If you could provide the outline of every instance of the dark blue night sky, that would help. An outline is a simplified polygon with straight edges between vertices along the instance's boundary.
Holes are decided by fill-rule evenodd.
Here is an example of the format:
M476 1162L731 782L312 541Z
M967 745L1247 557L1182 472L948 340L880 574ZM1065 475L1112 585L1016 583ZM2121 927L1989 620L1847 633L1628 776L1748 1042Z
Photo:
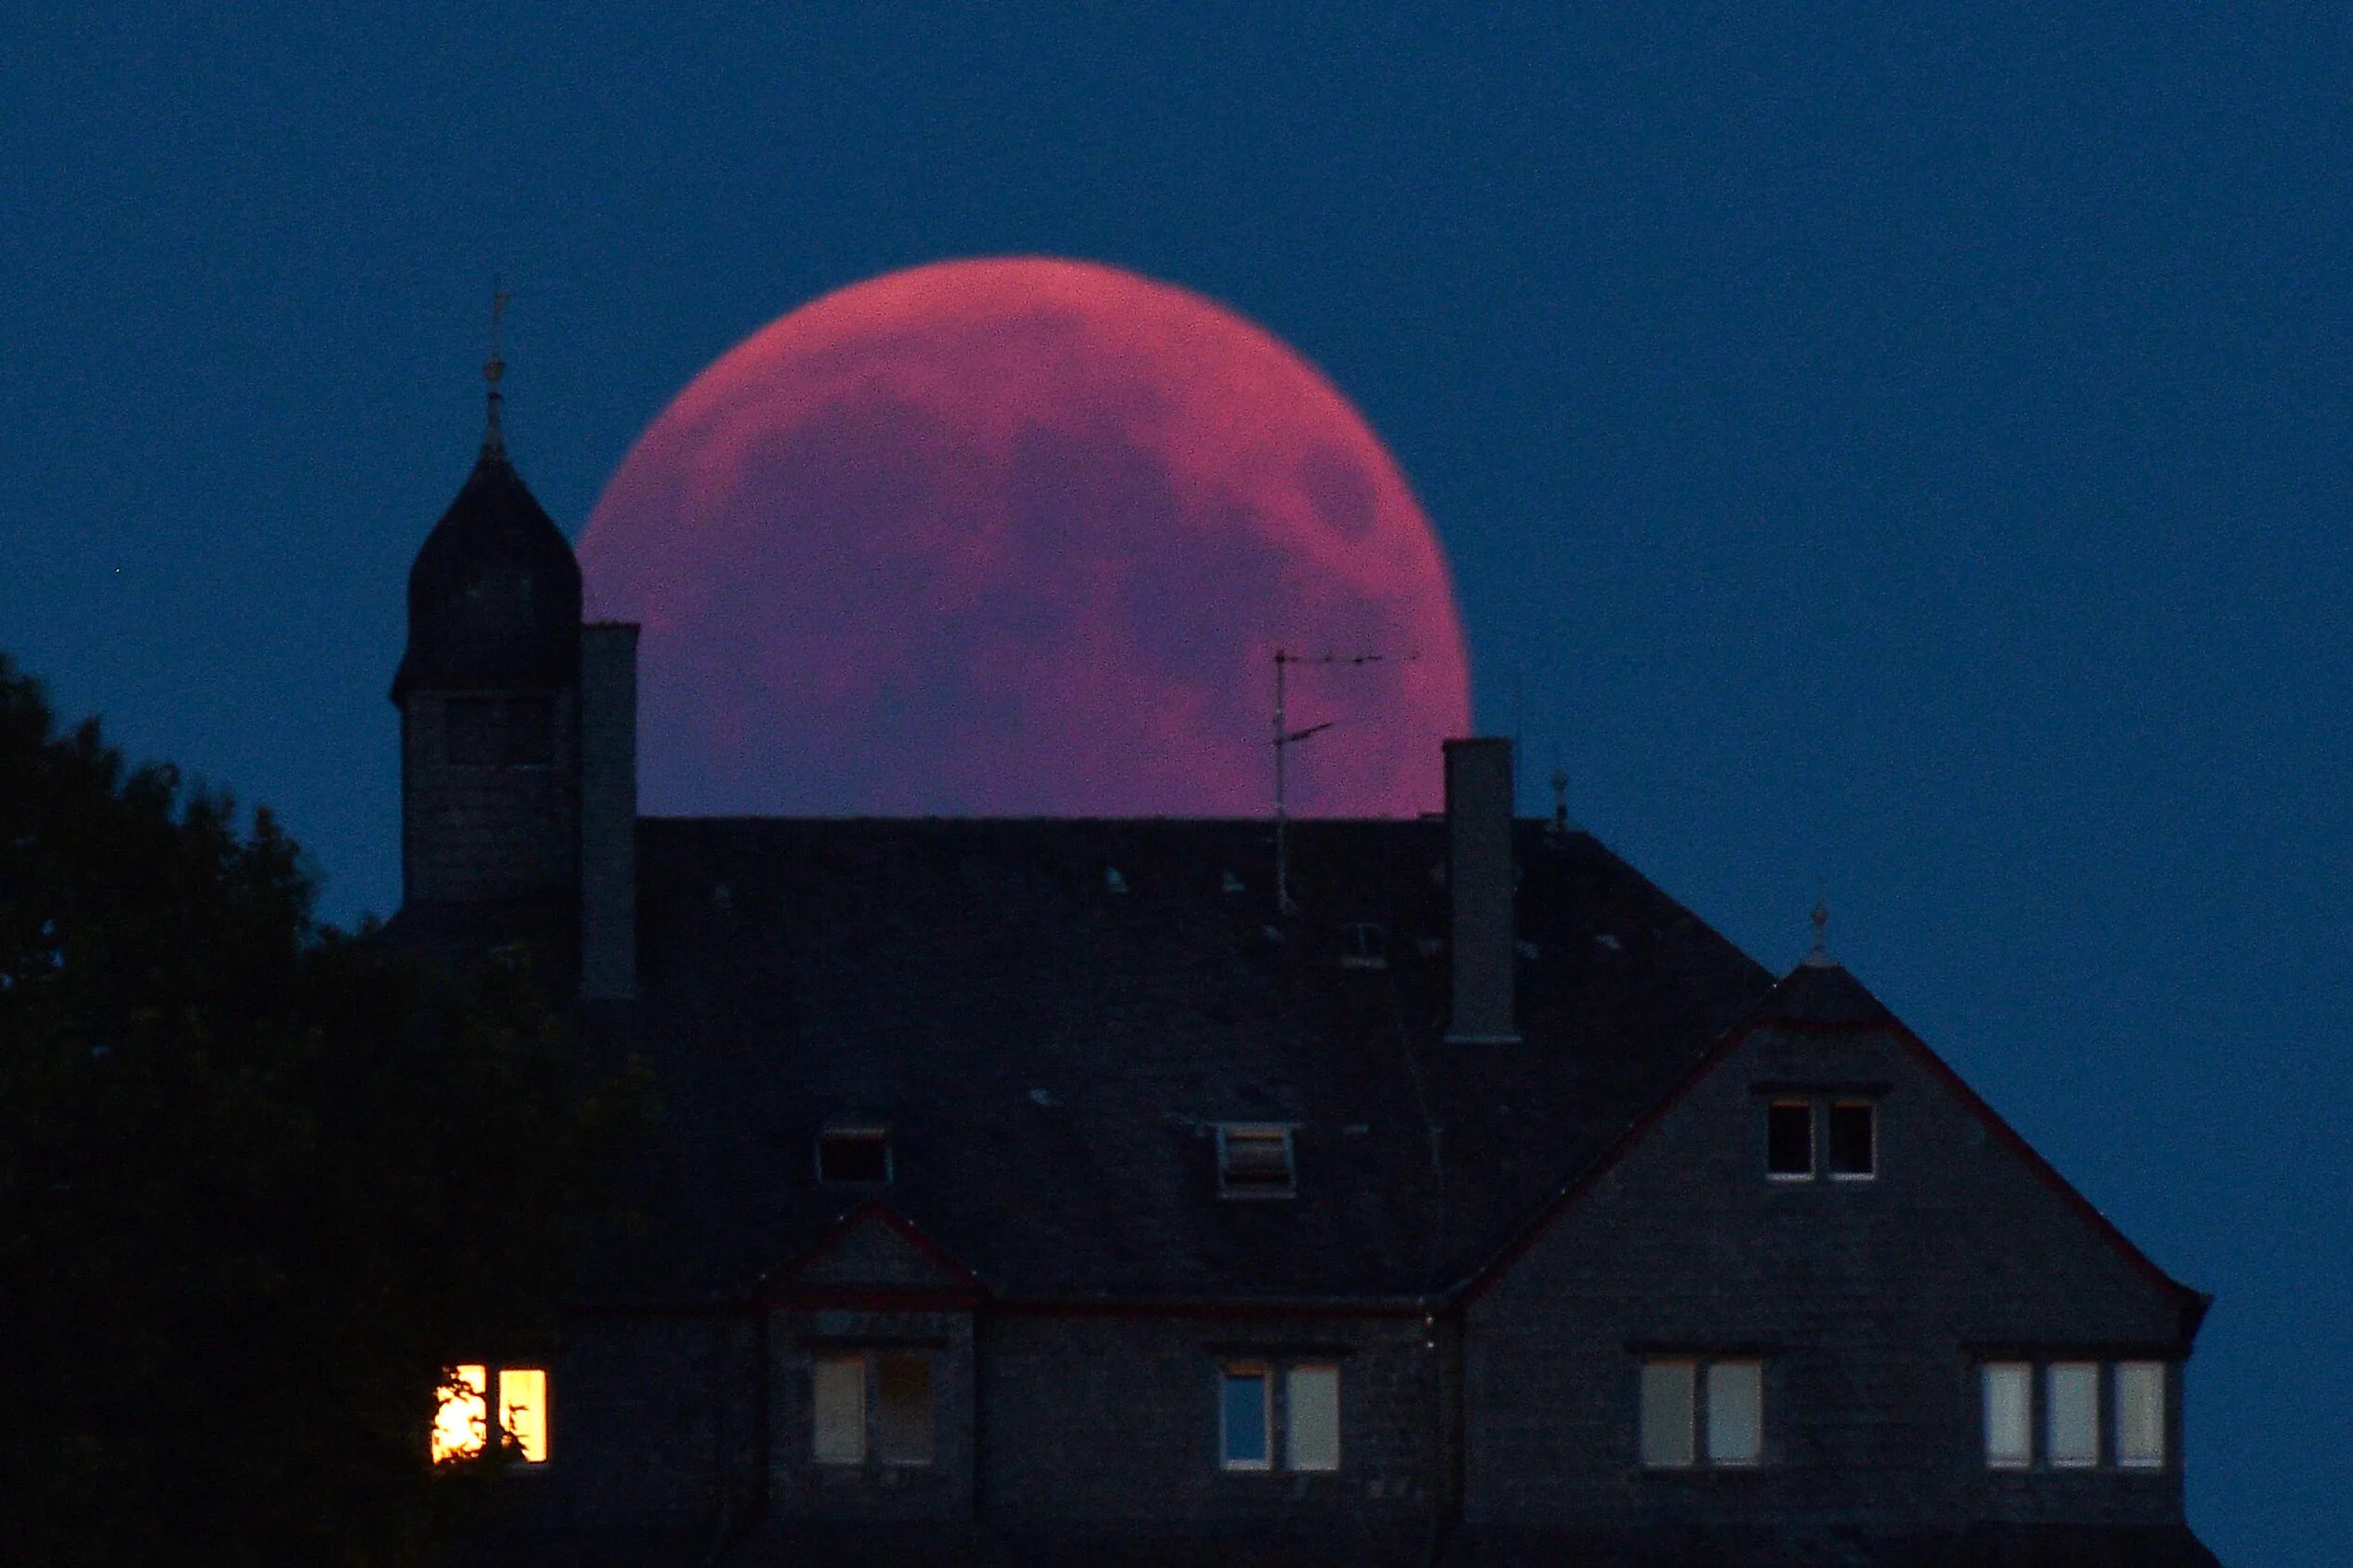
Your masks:
M1117 263L1225 299L1320 364L1389 441L1446 539L1467 616L1482 725L1525 731L1525 808L1540 812L1556 748L1578 820L1774 968L1798 958L1819 891L1836 951L2170 1272L2219 1296L2189 1371L2191 1521L2231 1563L2351 1561L2353 1414L2353 820L2346 809L2353 687L2353 14L2341 7L1734 6L1435 7L1419 19L1351 6L1044 7L136 7L13 11L0 69L0 644L125 741L274 805L315 853L338 920L397 898L393 671L407 560L472 461L490 278L509 286L510 444L550 512L576 530L634 434L700 366L778 312L857 277L945 256L1052 252Z

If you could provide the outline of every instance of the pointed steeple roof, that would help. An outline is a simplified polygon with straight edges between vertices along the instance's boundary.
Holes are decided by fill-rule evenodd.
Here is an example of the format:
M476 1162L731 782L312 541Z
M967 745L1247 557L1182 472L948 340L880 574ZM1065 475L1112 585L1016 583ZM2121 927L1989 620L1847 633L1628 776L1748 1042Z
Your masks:
M577 678L581 596L580 572L569 544L517 473L503 445L499 381L505 366L495 351L484 372L489 384L485 440L473 470L419 551L408 580L408 643L391 694L396 704L412 689L530 689L561 686Z

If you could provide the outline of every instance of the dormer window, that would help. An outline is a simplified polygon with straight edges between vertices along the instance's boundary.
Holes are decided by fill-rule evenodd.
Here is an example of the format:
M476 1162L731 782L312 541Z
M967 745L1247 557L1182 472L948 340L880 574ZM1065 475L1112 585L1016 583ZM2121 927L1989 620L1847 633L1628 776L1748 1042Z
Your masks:
M1288 1198L1296 1195L1291 1126L1276 1123L1226 1123L1216 1129L1220 1196L1230 1198Z
M877 1126L829 1128L818 1136L817 1152L818 1180L829 1185L884 1185L891 1180L892 1163L887 1129Z
M1834 1101L1827 1110L1828 1170L1833 1180L1868 1180L1876 1175L1875 1113L1870 1101Z
M1815 1174L1814 1110L1811 1100L1776 1100L1770 1105L1767 1114L1767 1172L1770 1179L1788 1181L1812 1179Z
M1381 925L1368 922L1359 922L1343 925L1340 967L1348 969L1385 969L1388 965L1386 931Z

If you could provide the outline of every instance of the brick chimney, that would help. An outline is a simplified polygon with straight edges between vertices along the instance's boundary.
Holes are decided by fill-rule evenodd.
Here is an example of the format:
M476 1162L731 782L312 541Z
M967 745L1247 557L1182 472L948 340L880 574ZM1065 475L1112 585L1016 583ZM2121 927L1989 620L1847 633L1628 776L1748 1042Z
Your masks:
M635 997L636 787L636 655L639 626L618 622L583 624L579 631L579 853L581 995L588 1000Z
M1516 1043L1515 978L1516 950L1512 763L1509 740L1500 737L1449 739L1443 742L1451 926L1452 986L1448 1042L1465 1043Z

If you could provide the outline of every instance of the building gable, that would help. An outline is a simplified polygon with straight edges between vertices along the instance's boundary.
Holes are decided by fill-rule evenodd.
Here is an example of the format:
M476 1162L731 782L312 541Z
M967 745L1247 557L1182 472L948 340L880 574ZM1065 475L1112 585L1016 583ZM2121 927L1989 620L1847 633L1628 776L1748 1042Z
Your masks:
M979 1298L980 1291L972 1274L886 1204L869 1202L842 1218L819 1242L775 1273L762 1292L768 1306L791 1308L854 1307L861 1309L935 1310L968 1308Z

